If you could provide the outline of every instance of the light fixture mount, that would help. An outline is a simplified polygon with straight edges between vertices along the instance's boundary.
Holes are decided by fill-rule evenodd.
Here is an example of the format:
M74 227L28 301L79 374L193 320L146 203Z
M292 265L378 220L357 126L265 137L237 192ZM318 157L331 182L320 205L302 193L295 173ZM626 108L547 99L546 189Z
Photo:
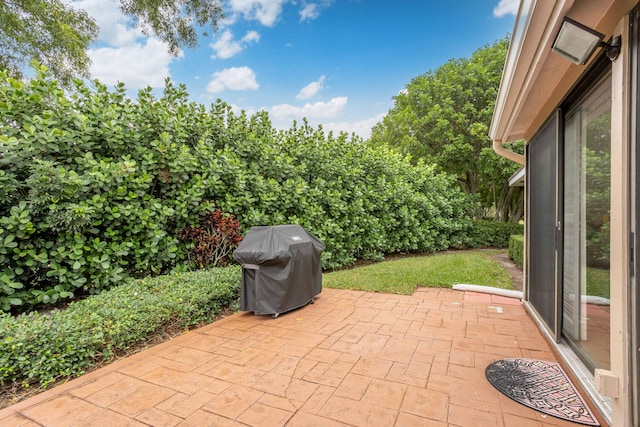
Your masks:
M601 42L601 47L605 48L606 56L613 62L618 56L621 50L622 40L620 35L613 38L609 43Z
M560 28L552 46L552 51L562 56L576 64L585 64L594 52L597 47L603 47L608 58L613 61L618 57L622 43L621 36L614 37L610 43L604 42L605 35L565 16L564 17Z

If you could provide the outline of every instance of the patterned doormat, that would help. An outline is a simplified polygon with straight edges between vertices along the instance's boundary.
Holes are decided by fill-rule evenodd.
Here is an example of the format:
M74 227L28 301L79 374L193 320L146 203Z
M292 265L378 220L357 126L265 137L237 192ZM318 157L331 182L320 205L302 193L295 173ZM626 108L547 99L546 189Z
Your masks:
M600 425L561 367L556 363L537 360L516 358L500 360L489 365L485 371L486 378L497 389L508 397L519 403L546 414L562 419L585 425L596 426Z

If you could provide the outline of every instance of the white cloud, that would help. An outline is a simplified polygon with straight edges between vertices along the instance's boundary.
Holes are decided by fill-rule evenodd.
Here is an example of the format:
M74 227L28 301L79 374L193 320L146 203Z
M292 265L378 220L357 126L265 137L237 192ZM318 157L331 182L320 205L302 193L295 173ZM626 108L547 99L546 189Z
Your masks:
M244 37L238 41L233 39L233 33L229 30L225 30L214 43L210 44L210 47L215 50L215 55L212 55L212 59L215 58L227 59L236 55L253 42L259 41L260 35L255 31L248 31Z
M112 85L122 81L129 89L138 89L148 87L164 87L164 80L171 75L168 66L174 58L168 53L166 45L156 38L148 38L145 43L136 43L121 47L106 47L88 50L88 55L92 62L90 69L91 76L105 84Z
M499 4L494 8L493 12L494 16L499 18L509 14L516 15L518 11L520 0L500 0Z
M303 116L299 115L294 117L289 116L277 118L272 106L272 108L269 112L273 122L273 126L277 129L284 130L290 129L292 125L292 120L297 120L300 124L302 117L306 117L310 126L315 127L321 125L325 132L333 131L335 135L344 132L350 135L354 133L364 139L370 138L373 127L385 117L386 113L380 113L368 118L351 122L343 121L326 121L321 118L312 118L308 116Z
M241 40L243 43L247 43L258 42L260 39L260 35L258 32L254 31L248 31L245 35Z
M324 85L325 77L323 74L317 81L310 83L300 90L295 99L304 100L309 99L316 95L318 92L324 88L323 83Z
M242 15L245 20L258 20L262 25L270 27L274 25L280 16L282 12L283 5L290 0L229 0L229 6L232 14L237 15ZM234 21L233 17L229 17L230 21Z
M300 21L311 20L316 19L319 15L318 5L314 3L309 3L304 6L300 11Z
M232 111L235 115L239 115L244 111L246 115L250 117L256 114L259 110L251 106L243 108L239 106L236 104L230 104Z
M300 17L300 22L303 22L307 20L313 20L319 17L321 11L326 8L329 7L334 0L318 0L313 2L302 1L302 7L299 11Z
M89 69L92 78L99 79L103 84L112 85L122 81L129 89L137 89L149 86L154 87L163 87L165 78L170 77L169 65L175 58L168 53L168 46L155 37L145 37L141 30L132 28L132 20L119 10L119 0L64 0L73 7L84 9L91 17L95 19L99 27L99 33L98 37L101 47L97 48L90 48L87 53L92 62ZM178 58L184 55L180 51Z
M112 46L120 47L129 45L135 42L138 38L143 37L141 30L132 28L131 20L119 10L119 2L116 0L80 0L69 3L76 8L84 9L91 17L95 19L99 27L99 40L103 41Z
M348 101L348 97L339 97L331 99L329 102L317 102L312 104L308 103L301 107L288 104L282 104L274 106L269 109L270 114L277 120L294 119L298 119L307 118L311 120L318 119L326 119L334 117L343 111Z
M227 89L239 91L244 90L257 90L259 86L256 80L256 76L253 70L248 67L233 67L214 73L212 79L207 86L206 91L210 93L218 93Z
M372 128L385 117L386 113L380 113L372 117L358 121L352 122L332 122L323 124L323 129L327 131L333 131L334 133L345 132L349 134L355 133L364 139L370 138Z

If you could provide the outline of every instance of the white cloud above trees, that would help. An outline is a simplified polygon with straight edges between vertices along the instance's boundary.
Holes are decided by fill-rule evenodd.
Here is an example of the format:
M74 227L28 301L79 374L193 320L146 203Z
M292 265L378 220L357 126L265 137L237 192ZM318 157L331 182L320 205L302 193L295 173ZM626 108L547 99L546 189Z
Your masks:
M228 90L238 91L251 90L255 90L259 89L259 85L257 82L255 73L251 68L244 66L246 67L232 67L217 72L213 74L212 78L208 84L206 90L209 93L219 93Z
M138 38L143 37L142 31L132 28L130 18L123 14L118 7L119 2L116 0L81 0L79 1L71 1L70 4L79 9L83 9L95 20L99 27L99 39L112 46L127 46L135 43Z
M149 87L163 87L165 79L170 76L169 65L175 58L168 54L167 45L155 38L149 38L143 42L138 42L119 47L105 47L88 50L88 55L92 62L90 68L91 77L100 80L103 84L114 85L120 82L124 83L128 89L139 89Z
M520 0L500 0L499 4L494 8L493 13L495 17L501 17L505 16L509 14L516 15L518 11Z
M300 18L300 22L309 21L316 19L320 16L320 12L327 7L330 6L333 0L320 0L315 2L302 2L302 6L299 12Z
M351 122L328 122L323 124L323 129L327 131L332 131L335 133L345 132L349 134L354 133L365 139L370 138L372 128L386 116L386 113L380 113L376 115L362 120Z
M302 8L299 13L300 13L300 19L301 21L310 20L316 19L319 15L318 7L317 4L313 3L309 3Z
M168 53L168 46L157 38L145 36L140 29L133 28L131 20L119 10L119 0L81 0L67 2L74 7L84 9L91 17L95 19L100 29L98 40L98 46L90 48L87 53L91 61L89 71L92 78L100 80L103 84L112 85L122 82L129 89L139 89L147 87L163 87L165 79L170 76L169 64L183 56L182 52L175 58Z
M290 3L295 5L299 4L293 0L229 0L227 7L227 23L231 24L237 21L240 17L248 21L257 21L267 27L273 27L278 21L282 13L285 4ZM322 10L330 5L335 0L320 0L316 1L302 1L300 4L299 13L301 22L313 20L319 17Z
M254 20L260 22L263 26L272 27L276 23L282 12L283 6L289 0L229 0L228 6L232 15L228 18L232 22L236 20L239 15L246 20Z
M324 88L324 83L326 79L324 75L316 81L310 83L301 89L299 93L297 94L296 99L303 100L309 99L315 96L318 92Z
M308 103L301 107L288 104L282 104L274 106L269 109L269 113L277 120L309 118L307 119L328 119L336 117L339 113L343 112L348 102L348 97L336 97L327 102Z
M276 129L286 130L291 128L294 119L300 124L303 118L306 118L310 126L315 127L321 125L325 132L333 131L335 135L344 132L350 134L354 133L364 139L370 138L372 127L382 120L387 113L379 113L365 119L352 121L339 121L334 119L338 118L333 116L333 120L320 117L314 117L307 115L302 115L300 111L296 111L295 109L283 108L283 111L296 112L296 115L292 115L282 114L282 116L274 114L273 107L271 109L263 108L259 110L266 110L270 114L273 124ZM254 114L257 110L254 108L244 109L249 114ZM234 112L239 113L241 109L237 108ZM337 116L342 115L341 111Z
M215 53L212 58L228 59L236 55L246 48L247 46L260 40L260 34L255 31L249 31L239 40L234 40L233 33L229 30L225 30L220 35L215 42L211 43L210 46L214 51Z

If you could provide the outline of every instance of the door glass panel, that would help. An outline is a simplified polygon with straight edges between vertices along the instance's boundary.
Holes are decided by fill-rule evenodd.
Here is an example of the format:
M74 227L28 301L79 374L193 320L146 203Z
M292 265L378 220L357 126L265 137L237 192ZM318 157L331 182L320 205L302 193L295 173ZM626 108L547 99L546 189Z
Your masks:
M609 258L611 143L610 137L611 121L611 78L607 77L574 109L565 117L564 183L563 308L563 334L590 368L610 368L609 346Z

